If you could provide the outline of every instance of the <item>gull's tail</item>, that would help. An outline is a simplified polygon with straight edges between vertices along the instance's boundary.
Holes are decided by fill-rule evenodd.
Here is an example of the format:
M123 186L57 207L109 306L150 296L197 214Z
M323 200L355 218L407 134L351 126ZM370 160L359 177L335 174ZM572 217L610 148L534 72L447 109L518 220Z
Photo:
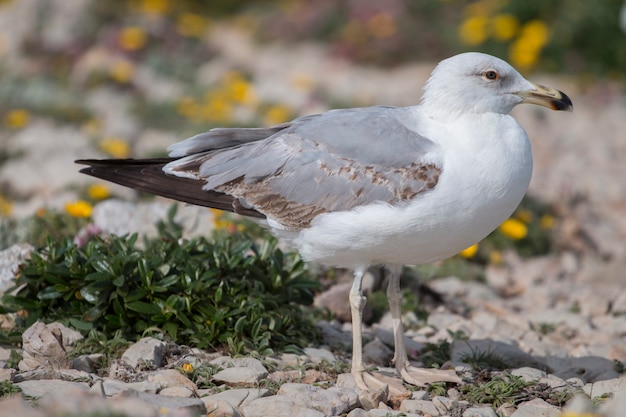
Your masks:
M196 205L214 208L253 217L264 218L262 214L254 210L243 207L235 197L215 191L202 189L205 181L166 174L163 170L164 165L178 158L155 158L151 159L118 159L98 160L94 159L76 160L76 163L89 166L80 170L81 173L112 182L141 191Z

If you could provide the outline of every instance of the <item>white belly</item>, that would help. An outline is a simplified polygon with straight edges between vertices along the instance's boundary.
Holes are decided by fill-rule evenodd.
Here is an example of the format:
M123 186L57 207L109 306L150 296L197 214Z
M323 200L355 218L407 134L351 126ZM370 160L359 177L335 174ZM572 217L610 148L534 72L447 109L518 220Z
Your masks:
M527 135L512 117L497 115L511 122L511 127L506 137L476 137L464 144L447 147L445 142L446 138L442 138L442 173L435 188L417 196L413 201L395 206L379 203L357 208L350 211L330 213L319 216L308 229L302 231L290 241L305 259L329 265L348 267L373 264L422 264L447 258L481 240L511 215L521 200L528 187L532 171L532 158ZM454 126L447 128L447 134L454 138Z

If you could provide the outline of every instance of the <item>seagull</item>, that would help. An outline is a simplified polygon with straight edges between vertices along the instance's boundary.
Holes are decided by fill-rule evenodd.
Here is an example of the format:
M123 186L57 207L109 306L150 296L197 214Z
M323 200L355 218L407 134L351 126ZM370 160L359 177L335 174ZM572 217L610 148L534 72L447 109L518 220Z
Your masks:
M561 91L531 83L505 61L487 54L468 52L444 60L437 65L425 85L420 103L405 107L379 106L332 110L319 114L300 117L289 122L262 128L215 128L170 146L168 158L138 159L77 160L88 166L79 172L133 188L192 204L222 209L259 220L275 235L293 246L305 260L354 270L354 280L349 294L353 334L352 373L359 388L374 389L381 380L366 370L362 354L362 313L367 300L362 291L362 279L370 265L383 265L390 273L387 291L395 344L393 363L403 381L420 387L438 381L461 383L454 370L423 369L409 364L400 312L400 276L403 265L422 264L447 259L484 238L512 214L528 188L532 172L532 153L527 133L509 113L517 104L530 103L556 110L573 111L571 99Z

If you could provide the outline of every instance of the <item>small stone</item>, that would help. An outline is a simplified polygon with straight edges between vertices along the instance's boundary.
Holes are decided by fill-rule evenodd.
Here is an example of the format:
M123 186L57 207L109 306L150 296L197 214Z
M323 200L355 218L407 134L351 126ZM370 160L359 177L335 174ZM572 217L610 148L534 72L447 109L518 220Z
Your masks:
M431 401L442 415L449 414L451 410L456 406L456 402L446 397L442 396L434 396Z
M370 414L365 410L361 408L358 408L354 409L347 414L347 417L370 417Z
M196 415L201 414L206 414L206 408L204 404L200 399L194 398L189 398L173 397L129 390L115 396L111 399L118 402L118 399L131 398L135 398L149 404L157 409L162 415L170 411L177 411L175 412L185 411Z
M394 347L395 343L393 332L377 325L374 329L374 335L387 346ZM423 344L416 341L408 337L404 336L405 347L406 347L409 357L417 357L419 351L423 348Z
M521 367L511 371L511 375L518 376L522 378L526 382L534 382L546 377L547 373L539 369L528 367Z
M350 388L346 388L332 387L328 389L324 389L319 387L305 384L289 383L282 385L277 394L288 397L297 404L299 404L304 407L314 409L320 411L326 415L334 416L346 413L357 406L358 402L358 396L355 390Z
M232 405L225 401L214 401L209 403L205 402L205 404L207 411L207 416L214 417L241 417L241 415Z
M620 378L613 378L615 379L604 380L598 381L591 384L586 384L583 389L586 394L592 398L602 396L608 394L612 394L616 393L619 389L621 380Z
M61 330L57 328L52 328L41 322L35 322L22 334L23 358L18 365L21 372L34 370L39 368L62 369L69 368L69 360L65 349L62 343L62 337Z
M158 384L147 381L132 382L128 383L114 378L105 378L102 382L102 389L105 395L109 397L131 390L149 393L156 394L160 388Z
M227 368L220 371L213 375L213 380L234 385L247 385L256 383L267 376L267 371L259 371L258 369L243 367L233 367L231 368Z
M227 356L222 356L217 358L210 361L210 364L219 366L223 368L236 367L242 367L256 370L260 373L264 373L267 374L267 370L263 364L258 359L254 358L247 357L237 358L231 358Z
M348 332L344 332L335 328L331 324L326 321L320 321L316 323L316 327L321 331L322 338L324 343L332 347L343 348L350 347L352 344L352 335Z
M400 406L400 411L408 413L413 413L421 415L425 415L428 414L434 416L441 415L438 409L432 401L422 400L403 400Z
M62 392L67 395L71 393L74 394L79 391L88 391L90 387L86 384L78 382L72 382L61 380L30 380L17 383L22 391L23 395L35 398L39 398L51 392L57 393Z
M101 366L104 355L100 353L94 353L96 354L81 355L74 359L72 363L72 368L78 370L90 373L95 373L96 370Z
M75 345L77 341L84 339L83 335L81 333L62 324L57 322L53 322L46 325L49 328L51 332L58 334L60 333L62 337L62 343L63 347L67 350Z
M304 407L294 401L290 398L280 395L273 396L256 399L242 408L243 415L246 417L291 417L295 416L302 417L325 417L324 413L310 408Z
M411 398L409 399L416 400L426 400L430 399L430 396L427 391L423 390L417 390L419 391L415 391L411 392Z
M234 389L223 391L219 393L199 398L205 403L208 411L213 407L215 403L225 402L237 409L247 405L255 400L270 395L270 390L258 388L252 389Z
M537 398L530 401L522 403L518 407L518 409L510 417L556 417L560 415L560 412L558 408L549 404L541 399Z
M24 262L24 261L34 249L34 247L26 243L21 243L19 244L15 244L4 250L0 251L0 295L14 284L15 273L20 264Z
M498 417L495 411L490 407L470 407L463 412L462 417Z
M190 389L186 387L176 386L172 386L161 389L158 394L168 396L186 398L190 398L195 395L195 391Z
M556 389L562 389L567 387L569 385L564 380L556 376L550 374L545 377L539 379L538 382L540 383L549 385L551 388Z
M343 322L351 322L351 308L348 302L349 294L353 283L349 282L347 283L342 283L331 286L329 289L321 293L315 297L314 305L322 309L326 308L339 320ZM363 313L363 321L367 323L371 318L371 309L366 303Z
M310 362L314 364L318 364L324 361L331 363L337 362L335 357L330 350L321 348L314 348L308 347L304 349L305 355L309 358Z
M163 353L165 346L165 342L151 337L143 338L129 347L123 354L121 358L123 361L135 369L149 369L162 366L164 361Z
M195 383L175 369L164 369L149 374L147 380L148 382L157 386L161 389L172 387L183 387L195 394L197 387Z
M364 345L363 348L363 358L364 362L368 363L372 363L378 365L385 366L390 363L393 356L393 352L390 348L377 338Z
M505 402L496 410L498 416L506 417L510 417L517 409L515 406L509 403Z
M11 368L0 368L0 382L5 381L12 381L14 377L16 374L16 370Z

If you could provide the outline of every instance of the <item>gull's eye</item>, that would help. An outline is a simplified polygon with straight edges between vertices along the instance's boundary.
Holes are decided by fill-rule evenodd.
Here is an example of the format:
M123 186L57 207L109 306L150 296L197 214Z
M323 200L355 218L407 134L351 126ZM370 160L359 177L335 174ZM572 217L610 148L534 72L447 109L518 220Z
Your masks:
M483 73L483 77L487 80L492 81L497 80L499 77L499 75L497 71L493 70L488 70Z

